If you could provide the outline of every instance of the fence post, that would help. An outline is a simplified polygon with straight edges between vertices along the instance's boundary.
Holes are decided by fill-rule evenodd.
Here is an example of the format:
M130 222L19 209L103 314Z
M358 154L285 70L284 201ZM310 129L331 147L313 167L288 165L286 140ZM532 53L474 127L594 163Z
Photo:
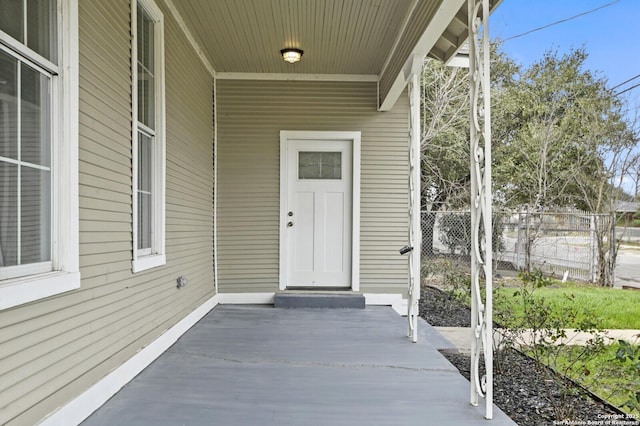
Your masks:
M592 213L590 217L590 276L590 280L593 284L596 280L598 261L597 257L598 255L598 244L596 236L596 216Z
M521 227L522 219L522 214L519 210L518 214L517 229L516 243L515 244L516 260L515 265L518 270L521 270L521 263L520 259L521 251L521 243L522 225Z
M611 212L609 220L610 220L610 235L609 248L610 246L609 255L609 270L610 286L613 287L615 286L615 280L616 276L615 274L617 258L618 243L617 240L616 228L617 224L615 212Z
M526 258L526 219L526 213L522 211L519 211L518 216L518 223L517 246L517 258L516 263L517 269L521 271L525 268Z
M524 245L525 253L524 266L527 273L531 273L531 254L530 233L530 208L527 204L525 215L525 241Z

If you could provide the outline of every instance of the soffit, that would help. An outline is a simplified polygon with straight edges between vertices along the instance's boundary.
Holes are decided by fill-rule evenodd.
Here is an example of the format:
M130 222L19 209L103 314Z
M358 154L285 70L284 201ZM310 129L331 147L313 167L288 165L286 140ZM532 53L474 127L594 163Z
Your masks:
M468 45L465 43L468 36L467 25L468 15L466 2L465 3L443 33L441 37L439 37L429 54L430 57L446 62L458 53L465 53L468 57Z
M379 75L413 5L413 0L180 0L172 2L217 73L291 73ZM304 52L302 61L294 65L283 62L279 50L286 47L302 48Z
M455 16L448 25L446 29L438 39L428 55L433 58L446 62L450 61L457 55L468 58L469 52L469 47L467 42L469 34L467 29L468 25L468 7L466 1ZM490 14L498 7L502 0L490 0L489 4Z
M433 3L431 10L445 6L448 0L176 0L168 0L184 21L187 28L203 51L204 56L217 72L228 73L367 75L379 76L384 69L402 32L408 30L404 26L414 10L420 10L420 2ZM464 1L458 12L435 42L427 55L447 63L458 54L465 56L464 47L468 38L467 23L467 5ZM284 62L278 52L285 47L304 49L303 61L293 65ZM492 12L503 0L490 0Z

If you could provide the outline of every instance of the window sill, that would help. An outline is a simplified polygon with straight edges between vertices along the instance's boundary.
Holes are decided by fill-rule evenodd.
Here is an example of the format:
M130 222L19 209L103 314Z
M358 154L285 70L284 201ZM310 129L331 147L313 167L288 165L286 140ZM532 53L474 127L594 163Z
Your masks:
M63 272L57 271L13 279L0 282L0 310L6 309L59 294L80 288L80 272Z
M132 269L133 273L141 272L142 271L156 267L161 266L166 264L166 256L163 254L159 255L151 255L138 258L132 261Z

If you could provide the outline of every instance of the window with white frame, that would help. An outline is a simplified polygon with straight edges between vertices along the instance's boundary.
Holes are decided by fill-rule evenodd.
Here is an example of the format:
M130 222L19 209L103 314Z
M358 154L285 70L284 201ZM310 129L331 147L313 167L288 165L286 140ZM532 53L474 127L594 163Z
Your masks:
M78 262L77 93L77 51L71 52L71 47L77 45L77 4L70 0L0 0L0 119L0 310L80 287L80 279Z
M133 85L133 191L134 221L133 225L134 245L133 271L136 272L165 264L166 260L164 251L165 217L165 152L164 111L164 34L162 13L152 0L137 0L132 7L132 24L133 44L132 49Z

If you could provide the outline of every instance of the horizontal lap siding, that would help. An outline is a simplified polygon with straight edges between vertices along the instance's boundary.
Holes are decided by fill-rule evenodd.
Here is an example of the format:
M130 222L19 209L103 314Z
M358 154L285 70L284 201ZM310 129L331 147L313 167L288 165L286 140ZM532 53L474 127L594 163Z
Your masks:
M218 80L217 85L218 133L218 238L219 286L221 292L273 292L278 290L279 260L279 131L287 130L361 131L361 290L367 292L405 293L407 282L407 259L398 255L397 249L407 243L408 223L407 183L408 103L405 95L389 113L376 112L376 83L251 81Z
M132 275L132 224L130 3L126 0L109 1L85 0L80 3L80 120L79 175L81 289L65 294L0 312L0 423L32 424L76 396L117 367L214 294L213 271L213 129L212 81L175 22L165 9L166 123L167 138L166 203L166 266ZM184 274L190 282L184 289L177 290L175 279Z
M186 290L193 286L184 306L182 315L194 307L193 301L200 303L213 295L213 160L213 80L194 53L180 29L165 10L167 46L166 50L167 122L167 184L166 191L167 201L166 220L167 232L166 239L168 264L172 265L172 274L168 278L173 288L177 276L184 275L190 280Z

